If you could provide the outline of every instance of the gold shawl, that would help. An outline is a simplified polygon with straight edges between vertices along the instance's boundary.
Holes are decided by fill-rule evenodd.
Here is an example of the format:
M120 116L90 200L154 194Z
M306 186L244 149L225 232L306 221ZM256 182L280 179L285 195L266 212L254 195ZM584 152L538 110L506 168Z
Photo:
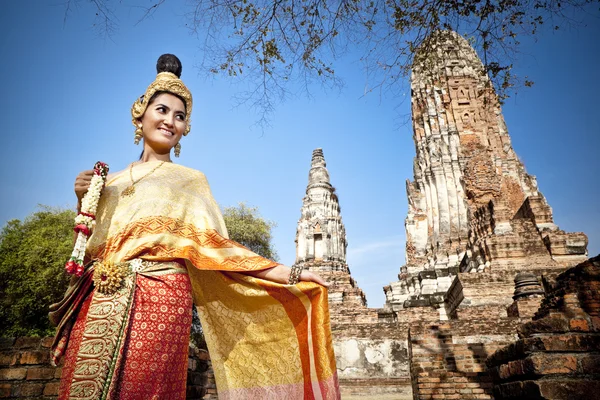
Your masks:
M278 264L261 257L229 239L222 216L202 173L179 165L167 163L135 185L135 195L121 198L121 192L132 183L127 173L120 174L108 181L102 194L97 213L97 225L88 243L88 255L95 259L117 262L138 258L155 261L185 260L187 266L214 370L220 399L336 399L340 397L331 338L326 289L314 283L302 282L297 285L282 285L249 276L239 272L269 268ZM133 168L136 176L143 176L156 166L155 162L147 162Z

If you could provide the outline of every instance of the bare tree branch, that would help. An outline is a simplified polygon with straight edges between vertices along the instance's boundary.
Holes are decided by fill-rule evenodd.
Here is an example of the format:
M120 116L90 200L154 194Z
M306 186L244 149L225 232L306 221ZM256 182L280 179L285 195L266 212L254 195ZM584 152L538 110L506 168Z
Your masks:
M466 37L482 57L485 67L500 98L505 98L519 81L511 72L522 38L536 35L545 24L551 23L554 30L564 25L577 25L576 13L590 11L600 0L343 0L336 2L321 0L189 0L188 26L200 39L200 46L204 56L198 67L207 74L225 74L233 79L249 82L254 88L240 93L237 100L262 111L263 122L274 109L275 104L296 93L291 91L292 84L299 84L303 91L309 95L309 87L316 82L327 88L340 88L344 84L334 69L336 61L349 50L362 52L361 60L366 74L365 94L377 91L397 91L407 84L405 78L410 73L416 49L427 50L427 39L434 31L451 29ZM116 29L116 19L108 0L87 0L96 7L95 25L108 35ZM146 8L138 23L153 15L166 0L152 0L153 5ZM65 4L65 19L73 6L81 0L67 0Z

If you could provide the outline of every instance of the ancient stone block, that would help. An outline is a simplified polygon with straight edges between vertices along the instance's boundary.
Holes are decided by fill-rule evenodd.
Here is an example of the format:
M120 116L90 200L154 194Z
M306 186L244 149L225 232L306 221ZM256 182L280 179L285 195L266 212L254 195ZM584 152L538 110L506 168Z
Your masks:
M595 306L587 306L599 294L590 288L595 287L600 280L600 256L591 259L557 276L539 310L534 316L534 320L519 328L521 339L514 343L495 352L487 361L487 365L495 382L494 394L497 399L523 398L566 399L587 399L600 388L598 384L600 380L600 338L594 331L592 317L589 312L596 312Z

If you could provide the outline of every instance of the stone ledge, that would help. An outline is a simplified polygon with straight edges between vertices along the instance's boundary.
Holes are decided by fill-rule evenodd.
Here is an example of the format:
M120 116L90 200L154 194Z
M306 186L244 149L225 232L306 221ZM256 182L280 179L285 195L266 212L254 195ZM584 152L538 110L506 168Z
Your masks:
M564 376L575 375L596 376L600 377L599 371L600 363L600 355L587 353L534 353L522 359L515 360L489 369L491 375L495 380L500 382L520 379L535 378L560 375Z
M571 335L549 336L543 336L521 339L514 343L512 343L508 346L495 352L488 360L488 367L498 366L507 362L521 358L529 353L540 352L596 352L600 351L600 335L578 334L569 334Z
M587 380L579 379L541 379L536 381L530 380L505 383L495 386L493 390L494 397L504 399L524 399L533 400L542 399L565 400L591 400L590 394L600 392L600 381L591 379Z

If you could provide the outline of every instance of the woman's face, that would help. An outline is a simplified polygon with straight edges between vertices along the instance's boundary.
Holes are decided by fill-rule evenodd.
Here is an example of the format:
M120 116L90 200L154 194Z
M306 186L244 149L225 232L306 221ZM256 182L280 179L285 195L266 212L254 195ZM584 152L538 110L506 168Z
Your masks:
M162 93L156 97L148 106L140 121L142 129L145 146L149 146L151 149L160 154L168 153L180 140L187 126L185 107L183 101L176 96L169 93Z

